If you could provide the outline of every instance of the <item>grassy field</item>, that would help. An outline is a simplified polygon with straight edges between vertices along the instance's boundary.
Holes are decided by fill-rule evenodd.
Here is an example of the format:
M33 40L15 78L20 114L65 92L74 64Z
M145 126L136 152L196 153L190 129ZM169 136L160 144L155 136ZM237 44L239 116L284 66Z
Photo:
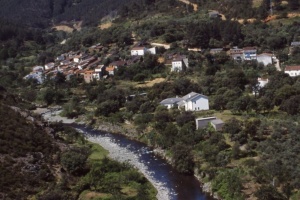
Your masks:
M92 162L96 161L100 161L104 158L109 154L109 152L101 146L97 144L93 143L89 143L92 145L91 151L92 149L92 152L89 157L88 160Z

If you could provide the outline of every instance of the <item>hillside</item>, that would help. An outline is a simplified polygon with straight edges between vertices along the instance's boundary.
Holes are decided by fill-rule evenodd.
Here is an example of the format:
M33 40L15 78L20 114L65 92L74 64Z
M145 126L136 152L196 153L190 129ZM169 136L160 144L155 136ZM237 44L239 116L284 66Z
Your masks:
M69 127L64 127L60 124L47 124L38 116L33 115L28 111L18 107L20 99L16 98L2 87L0 89L0 161L0 186L1 190L0 195L2 199L31 199L48 200L53 199L58 200L93 199L93 197L132 199L154 199L156 194L155 190L147 180L138 172L129 165L124 163L120 163L107 158L108 152L101 147L91 143L87 143L82 135ZM125 180L114 184L109 182L112 177L119 180ZM133 177L125 179L127 174Z
M4 0L0 0L0 17L6 20L10 20L24 25L43 28L43 27L47 27L53 23L51 22L70 21L74 20L79 21L83 20L87 24L95 24L102 17L109 14L113 11L117 9L125 3L128 3L128 1L120 0L100 0L102 1L94 0L32 0L22 1L14 0L10 1Z

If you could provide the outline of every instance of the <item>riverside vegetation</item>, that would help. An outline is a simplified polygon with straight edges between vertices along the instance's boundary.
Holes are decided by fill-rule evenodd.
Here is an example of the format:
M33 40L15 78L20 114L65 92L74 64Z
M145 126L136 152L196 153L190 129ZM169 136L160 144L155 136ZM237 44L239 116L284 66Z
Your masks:
M299 41L299 17L288 18L290 13L298 14L299 1L275 1L273 8L276 18L266 23L270 2L266 0L258 1L226 1L221 4L216 1L191 1L198 4L198 11L194 11L191 6L174 0L164 1L144 1L121 3L116 16L109 12L113 24L112 27L102 30L97 27L85 26L79 31L67 33L50 29L19 27L6 19L1 27L1 44L10 48L3 48L0 53L2 68L0 72L0 84L20 96L23 100L48 105L58 104L63 106L64 115L70 117L83 117L92 125L96 127L103 121L123 126L125 130L133 130L135 138L155 147L164 149L171 158L176 169L183 173L198 173L203 182L212 182L212 190L223 199L299 199L300 194L299 153L299 120L300 102L299 77L290 77L282 71L277 71L273 65L265 66L255 62L233 62L226 53L221 53L213 55L209 53L208 48L240 46L238 47L256 46L259 52L274 52L279 59L283 70L286 65L300 65L300 50L296 47L291 52L289 46L292 41ZM48 79L40 86L32 80L26 81L22 79L28 71L27 67L52 61L55 57L69 50L87 52L91 45L101 43L104 47L100 52L88 52L98 57L105 65L116 60L130 58L130 49L135 41L145 43L155 42L170 43L170 49L158 48L158 55L146 55L136 63L119 69L113 77L96 82L86 83L79 77L74 77L67 82L63 74L58 73L55 79ZM161 100L170 97L185 95L192 91L202 93L208 96L212 110L203 112L187 112L176 109L168 110L158 105ZM189 57L190 67L184 72L171 74L168 66L158 61L158 57L175 53L185 54ZM195 131L195 118L214 115L227 122L223 130L217 133L210 127ZM226 20L218 18L212 19L207 16L210 9L218 10L225 15ZM263 88L257 88L257 77L269 78L269 83ZM160 78L165 81L149 86L144 83ZM188 51L188 47L201 47L203 52ZM64 39L68 39L65 44L58 44ZM126 98L133 94L135 98ZM251 23L248 19L255 18ZM11 37L12 33L18 40ZM26 104L29 109L33 106Z
M43 200L58 199L89 199L93 198L104 199L155 199L156 191L144 176L127 163L121 163L107 158L108 152L98 145L87 142L82 134L70 127L65 127L59 123L55 123L48 126L37 116L31 116L29 111L23 110L20 100L11 95L1 88L0 104L1 128L0 140L1 144L1 163L0 167L1 173L1 196L6 199L38 199Z

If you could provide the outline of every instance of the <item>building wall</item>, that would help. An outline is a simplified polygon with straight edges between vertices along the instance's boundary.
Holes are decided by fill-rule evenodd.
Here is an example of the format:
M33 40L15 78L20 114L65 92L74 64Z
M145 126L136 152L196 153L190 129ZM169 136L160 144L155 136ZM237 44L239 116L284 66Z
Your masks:
M243 55L244 60L256 60L257 58L257 56L256 51L246 51L248 52L244 52Z
M186 111L194 111L205 110L209 110L209 104L208 99L204 98L200 96L200 97L197 98L192 101L187 102L185 108Z
M215 117L207 117L209 118L204 118L196 119L196 129L198 130L199 128L203 128L207 127L208 123L209 123L213 120L217 118Z
M261 56L257 56L257 62L259 63L263 63L265 67L266 66L269 64L272 64L273 62L272 61L272 57L270 56L263 55Z
M136 55L143 56L145 52L144 48L143 50L131 50L131 54L132 56Z
M288 75L292 77L299 76L300 74L300 70L292 70L290 71L285 71L285 73L290 74Z
M171 71L182 71L182 61L174 61L173 60L172 65Z

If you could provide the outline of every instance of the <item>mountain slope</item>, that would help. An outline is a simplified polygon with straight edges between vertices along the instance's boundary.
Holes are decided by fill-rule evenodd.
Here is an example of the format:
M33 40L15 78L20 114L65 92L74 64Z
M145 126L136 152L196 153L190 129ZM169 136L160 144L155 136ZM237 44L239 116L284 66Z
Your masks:
M29 0L25 1L19 0L13 0L9 1L5 0L0 0L0 18L2 18L10 20L35 27L46 27L50 25L53 21L74 20L82 20L88 23L95 22L112 11L115 10L125 3L128 3L128 1L122 0L60 0Z

